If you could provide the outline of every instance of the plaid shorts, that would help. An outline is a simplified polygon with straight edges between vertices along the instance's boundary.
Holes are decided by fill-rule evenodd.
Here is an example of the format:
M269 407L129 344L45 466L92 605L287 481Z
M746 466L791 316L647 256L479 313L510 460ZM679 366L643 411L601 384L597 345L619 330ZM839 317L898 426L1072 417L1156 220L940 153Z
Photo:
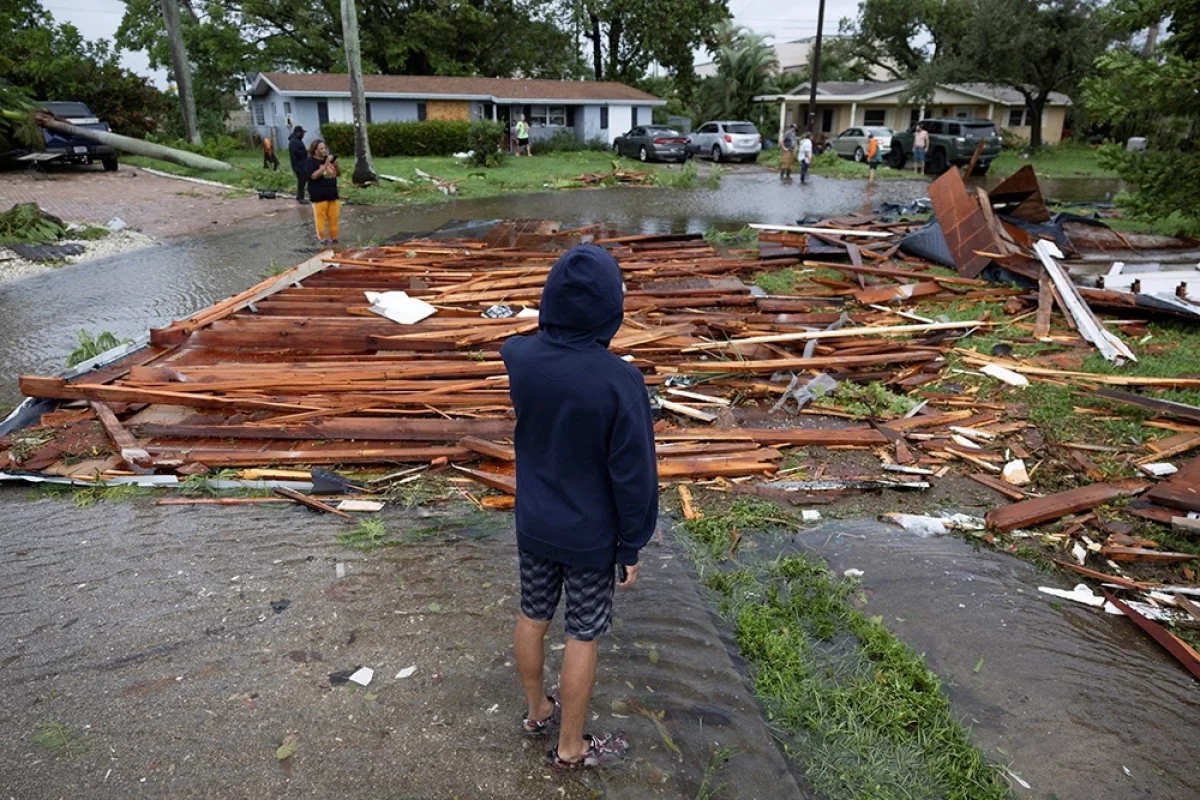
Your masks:
M520 551L521 611L528 618L537 621L550 621L556 612L565 582L567 596L565 626L566 636L579 641L592 641L608 630L611 622L615 579L615 567L599 570L577 568Z

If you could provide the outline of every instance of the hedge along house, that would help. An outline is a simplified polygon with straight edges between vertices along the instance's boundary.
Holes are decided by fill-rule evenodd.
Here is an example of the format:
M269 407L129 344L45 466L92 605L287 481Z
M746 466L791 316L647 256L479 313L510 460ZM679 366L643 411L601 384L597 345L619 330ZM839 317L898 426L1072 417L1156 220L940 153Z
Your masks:
M923 103L902 102L908 81L896 80L883 82L818 82L816 99L817 140L827 140L850 128L866 126L908 130L920 120L932 118L961 119L975 118L991 120L1003 131L1027 140L1031 137L1030 114L1022 94L1011 88L979 83L937 85L931 99ZM778 103L780 130L792 123L804 128L809 100L809 82L804 82L785 95L770 95L755 97L758 102ZM1046 104L1042 118L1042 135L1044 143L1053 144L1062 141L1066 112L1072 101L1065 95L1052 91Z
M484 119L504 122L506 129L524 113L534 142L566 130L582 141L599 139L608 144L634 126L651 123L652 109L667 102L632 87L614 82L564 81L462 77L366 75L364 81L368 122L465 121ZM259 73L248 92L254 129L263 137L271 136L284 143L296 124L306 129L306 143L320 137L322 124L354 122L347 74Z

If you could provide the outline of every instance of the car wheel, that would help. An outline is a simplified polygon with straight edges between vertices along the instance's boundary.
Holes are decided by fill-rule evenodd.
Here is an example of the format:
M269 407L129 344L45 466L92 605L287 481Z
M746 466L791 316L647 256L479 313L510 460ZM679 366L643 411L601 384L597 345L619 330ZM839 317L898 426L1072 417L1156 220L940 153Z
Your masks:
M647 162L649 159L647 150L645 146L640 146L638 153L638 157L641 162Z
M718 145L714 145L711 152L711 160L715 163L719 163L722 159L722 153L721 149Z
M105 171L117 171L119 166L118 158L115 156L107 157L101 160Z
M929 163L929 169L934 174L939 175L945 172L949 166L945 152L941 149L933 153Z
M903 150L902 146L896 145L891 148L888 157L888 163L891 168L899 170L903 169L906 163L907 158Z
M857 147L853 154L853 160L857 162L861 163L865 161L865 153L862 147Z

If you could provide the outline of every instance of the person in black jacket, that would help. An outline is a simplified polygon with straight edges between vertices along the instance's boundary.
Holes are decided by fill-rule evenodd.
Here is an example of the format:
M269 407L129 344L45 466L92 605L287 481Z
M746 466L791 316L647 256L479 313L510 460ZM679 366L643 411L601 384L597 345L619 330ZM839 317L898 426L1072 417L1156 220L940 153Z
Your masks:
M608 351L608 344L623 322L624 288L618 264L605 249L587 244L567 251L551 269L541 296L538 334L510 338L501 349L516 415L516 525L521 577L521 609L514 638L517 664L529 707L522 729L528 736L544 736L561 719L557 746L546 755L550 765L562 769L596 766L624 756L629 744L622 735L583 734L595 674L598 638L611 622L614 584L629 588L637 578L639 552L655 530L657 519L657 477L652 416L643 377L635 367ZM567 639L560 682L561 701L546 695L543 682L544 638L565 584L567 594L565 624Z
M305 197L305 191L308 180L308 176L305 171L305 167L308 156L308 151L303 141L305 130L300 126L296 126L289 138L288 143L291 166L298 180L296 201L306 205L308 201Z

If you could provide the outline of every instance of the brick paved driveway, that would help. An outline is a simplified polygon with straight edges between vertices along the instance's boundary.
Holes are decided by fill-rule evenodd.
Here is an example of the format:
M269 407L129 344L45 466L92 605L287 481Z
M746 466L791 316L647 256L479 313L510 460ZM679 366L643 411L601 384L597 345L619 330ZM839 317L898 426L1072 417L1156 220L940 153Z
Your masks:
M36 202L45 210L68 221L104 224L118 215L132 228L159 239L210 232L218 228L260 220L303 215L307 218L312 213L290 199L260 200L255 196L233 195L227 190L152 175L134 167L122 165L117 172L105 172L98 168L58 169L35 178L30 172L18 171L0 173L0 212L20 202Z

